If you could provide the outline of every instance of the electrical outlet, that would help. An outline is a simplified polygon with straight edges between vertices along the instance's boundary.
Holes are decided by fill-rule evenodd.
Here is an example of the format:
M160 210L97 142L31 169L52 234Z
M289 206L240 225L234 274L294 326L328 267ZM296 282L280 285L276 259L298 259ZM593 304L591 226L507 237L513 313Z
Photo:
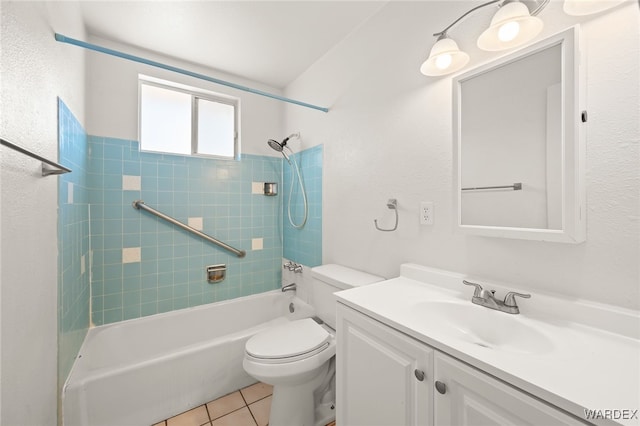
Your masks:
M434 203L431 201L424 201L420 203L419 215L420 213L420 225L433 225L434 221Z

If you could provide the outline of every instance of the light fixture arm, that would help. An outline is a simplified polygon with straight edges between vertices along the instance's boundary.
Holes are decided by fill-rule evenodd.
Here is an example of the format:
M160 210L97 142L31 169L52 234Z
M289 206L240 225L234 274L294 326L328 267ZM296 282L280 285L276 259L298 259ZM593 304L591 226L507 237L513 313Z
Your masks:
M443 30L437 33L432 34L434 37L438 37L438 40L442 39L447 37L447 31L449 30L458 23L466 17L477 10L493 4L503 2L498 6L500 7L509 2L514 0L492 0L485 3L479 5L471 9L465 13L453 22ZM534 10L530 12L530 16L536 16L546 7L550 0L542 0L539 6Z
M447 31L458 23L467 16L477 10L484 7L485 7L499 2L503 0L491 0L491 1L481 4L471 9L465 13L448 26L440 32L432 34L435 37L443 38L446 37Z
M542 0L540 5L537 8L530 12L531 17L532 16L536 16L547 6L550 1L551 0Z

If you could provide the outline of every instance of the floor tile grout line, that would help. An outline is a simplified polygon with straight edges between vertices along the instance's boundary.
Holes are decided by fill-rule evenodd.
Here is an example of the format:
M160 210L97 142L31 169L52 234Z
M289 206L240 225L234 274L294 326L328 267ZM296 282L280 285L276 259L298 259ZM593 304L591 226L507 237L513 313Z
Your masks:
M258 425L258 424L257 420L249 406L248 404L246 407L250 414L256 426Z
M240 394L244 402L245 406L248 406L246 399L243 394L242 391L242 389L238 390L238 391Z
M237 408L223 415L219 416L214 419L210 417L210 421L218 420L219 419L228 415L236 412L240 410L242 410L242 408L249 408L248 405L244 405L244 406Z
M243 400L245 404L245 407L249 412L256 426L258 425L258 423L250 408L249 409L249 404L248 404L246 399L242 392L242 389L239 390L239 391Z
M211 423L213 419L212 419L210 414L209 411L208 406L207 404L209 403L205 403L204 406L207 413L207 415L209 419L209 423Z
M269 394L250 403L247 403L247 406L249 406L265 399L272 396L272 394Z
M269 395L252 402L250 405L244 397L244 395L243 394L243 399L245 399L245 402L248 409L256 425L257 426L258 424L258 422L253 412L250 407L251 404L253 404L258 401L264 399L269 396L271 396L271 394Z

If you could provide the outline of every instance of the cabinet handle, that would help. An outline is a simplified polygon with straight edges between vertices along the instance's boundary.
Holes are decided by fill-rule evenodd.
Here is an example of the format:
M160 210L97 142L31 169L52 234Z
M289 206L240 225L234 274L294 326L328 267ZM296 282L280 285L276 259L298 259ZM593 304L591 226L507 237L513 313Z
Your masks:
M418 381L423 381L425 377L425 373L423 371L416 369L414 372L415 376Z
M446 388L446 384L442 382L438 381L435 382L435 387L437 391L441 394L445 394L447 389Z

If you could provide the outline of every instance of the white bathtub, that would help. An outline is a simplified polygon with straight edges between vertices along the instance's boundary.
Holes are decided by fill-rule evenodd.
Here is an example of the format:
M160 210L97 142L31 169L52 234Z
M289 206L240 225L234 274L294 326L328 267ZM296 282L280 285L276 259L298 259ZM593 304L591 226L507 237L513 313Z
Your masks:
M290 320L311 316L314 310L299 299L282 294L279 290L222 302L96 327L89 330L63 390L63 419L66 426L77 426L149 425L209 401L255 382L243 369L244 346L249 337L264 328ZM296 308L294 313L289 313L289 304L292 300Z

